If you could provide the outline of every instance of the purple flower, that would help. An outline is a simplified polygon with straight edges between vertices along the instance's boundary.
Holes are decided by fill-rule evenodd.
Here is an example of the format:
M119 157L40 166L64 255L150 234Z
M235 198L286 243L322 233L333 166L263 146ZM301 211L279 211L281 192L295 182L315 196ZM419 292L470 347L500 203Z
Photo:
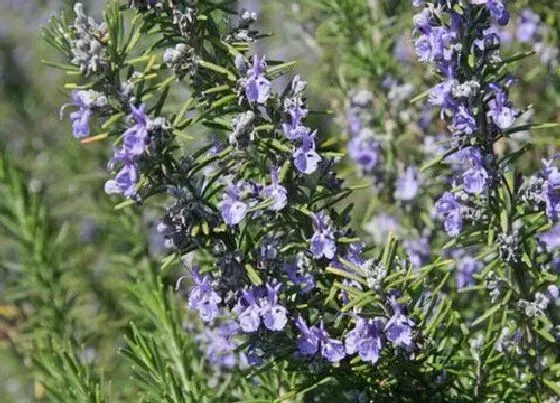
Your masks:
M462 229L463 223L461 212L461 205L455 199L454 195L450 192L446 192L436 201L435 208L435 214L437 218L444 220L444 227L448 235L452 237L458 236Z
M300 269L297 264L297 257L293 263L288 263L284 265L284 269L289 279L293 282L295 286L303 286L300 293L307 294L315 288L315 283L314 279L312 275L308 273L299 273Z
M362 360L362 361L374 364L379 360L380 354L382 348L383 330L384 323L378 319L371 319L367 320L358 316L355 328L346 335L345 340L345 350L347 354L353 354L357 352Z
M376 242L380 243L384 243L388 237L389 233L398 234L400 230L399 220L394 216L383 212L372 218L370 222L364 225L364 229L370 234L372 235Z
M463 173L463 178L464 190L469 193L474 194L482 193L487 183L489 176L482 164L482 158L479 148L469 147L467 157L472 167Z
M431 251L428 239L425 237L405 241L404 246L406 250L408 257L414 268L419 268L428 262L431 256Z
M489 108L488 115L496 126L503 130L510 128L513 124L517 112L512 108L508 99L507 93L497 85L492 85L492 89L494 90L494 98L491 99L488 104Z
M210 364L215 367L221 367L230 369L234 368L237 362L235 351L239 344L235 339L235 337L239 332L239 327L234 321L230 321L224 323L217 328L213 329L208 329L203 333L195 338L196 340L203 343L205 347L207 357Z
M451 237L455 237L459 235L462 230L463 226L463 220L460 211L456 210L449 213L446 218L444 222L444 228L447 234Z
M266 79L265 74L267 67L264 57L260 60L257 55L254 55L253 63L252 67L248 71L248 77L245 83L245 91L248 101L263 104L268 100L271 92L271 83Z
M316 170L319 163L322 159L315 151L315 140L316 131L312 133L307 133L302 136L302 145L295 150L293 155L294 159L294 163L298 171L305 174L311 174Z
M393 295L388 299L394 313L385 326L385 330L387 339L398 347L402 348L409 352L413 351L415 348L415 344L413 338L413 328L416 324L406 316L406 312L404 306L398 303L396 295Z
M135 165L131 163L126 163L117 174L114 180L108 180L105 184L104 190L108 194L122 194L127 197L135 194L136 190L136 186L138 179L137 170Z
M260 307L258 306L254 290L248 290L244 291L239 299L238 304L234 308L234 312L238 313L238 320L241 330L246 333L253 333L257 331L260 325Z
M241 222L245 218L248 209L248 205L240 200L239 190L239 186L233 183L228 185L227 191L222 196L222 201L218 203L218 207L221 213L223 220L229 225L235 225Z
M485 5L489 12L496 20L500 25L508 25L510 15L506 7L501 0L472 0L473 4L481 5Z
M301 315L299 315L295 322L296 326L300 332L300 336L297 341L297 344L299 352L304 355L311 355L315 354L318 350L319 344L319 338L317 333L317 328L313 326L310 329L307 325Z
M188 302L189 308L197 311L204 322L211 322L219 315L220 311L218 305L222 300L220 296L214 291L211 285L211 277L208 275L202 277L197 269L193 269L193 279L195 284L189 296Z
M544 161L545 165L544 176L545 176L544 193L544 197L546 205L546 212L549 219L553 221L558 221L560 214L560 173L557 167L551 165L553 160L548 161Z
M126 130L123 137L123 148L129 156L138 156L144 153L148 134L147 124L148 118L145 112L146 107L143 103L138 109L131 105L132 111L132 116L135 121L135 125Z
M349 155L352 159L361 169L364 173L371 173L378 162L378 155L379 145L373 137L360 135L355 137L349 141L348 146Z
M323 257L329 259L333 259L336 251L336 247L334 238L334 234L329 217L324 211L313 215L313 222L315 231L311 240L311 250L315 259L319 259Z
M278 294L281 284L278 284L274 287L267 284L267 297L261 305L261 313L263 320L263 322L267 329L274 331L281 331L285 326L287 322L287 312L286 308L278 304Z
M419 173L417 167L410 166L406 169L405 173L399 176L396 182L396 189L394 195L395 199L405 201L410 201L414 199L418 193L420 185L420 180Z
M70 113L73 129L73 136L77 138L83 138L90 135L89 121L95 109L104 107L107 103L106 97L101 93L91 90L78 90L71 93L72 102L63 105L60 111L60 118L62 119L65 108L72 106L76 107L79 109Z
M546 291L546 295L552 302L556 302L560 295L560 291L557 285L552 284L548 286Z
M330 338L327 332L321 329L320 337L321 343L321 355L330 362L335 363L341 361L345 356L344 348L344 344L340 341Z
M271 172L272 184L266 186L263 192L265 197L273 200L274 202L269 208L274 211L279 211L283 209L287 203L287 192L285 187L279 183L279 167L272 167Z
M309 135L310 129L303 125L302 120L307 116L307 110L298 105L296 105L289 108L290 123L285 123L282 125L284 133L287 138L292 141L301 138L306 135Z
M543 244L548 251L552 251L552 250L560 248L560 224L556 224L548 231L538 234L537 237L538 241Z
M471 135L476 129L476 122L470 110L466 108L467 107L460 105L453 116L452 123L452 129L457 132L462 134Z
M537 34L539 26L540 21L540 17L529 9L524 9L520 14L518 18L517 35L517 40L522 43L525 43L533 41Z
M239 325L243 332L248 333L253 333L257 331L260 325L262 319L266 328L272 331L282 331L287 322L287 309L278 303L278 294L281 284L274 286L267 284L265 293L262 287L245 290L242 294L233 310L238 316Z
M324 329L323 321L321 322L320 327L313 326L309 328L300 314L295 323L300 332L300 336L297 342L299 352L304 355L312 355L319 351L320 351L321 355L330 362L339 362L345 357L344 346L342 342L331 338L329 334Z
M471 286L475 284L474 274L479 272L483 267L483 263L480 261L470 256L464 256L457 261L457 269L456 276L457 290L466 287Z

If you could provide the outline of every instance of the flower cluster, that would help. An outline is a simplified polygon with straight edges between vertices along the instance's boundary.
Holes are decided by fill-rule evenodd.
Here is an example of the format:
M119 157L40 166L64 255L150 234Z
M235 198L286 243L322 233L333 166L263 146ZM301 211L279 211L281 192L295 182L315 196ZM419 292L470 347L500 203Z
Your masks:
M74 10L76 17L72 29L70 42L72 57L71 63L79 66L80 70L87 75L103 72L108 67L107 50L105 44L108 39L107 32L105 24L100 24L83 12L83 5L80 3L75 3Z
M105 185L105 192L109 194L121 194L128 197L133 197L137 192L136 186L139 179L139 161L146 151L148 146L154 147L163 138L162 131L166 131L166 125L165 120L161 118L151 119L146 115L146 108L144 104L137 108L131 104L132 113L129 118L135 123L124 132L122 140L122 146L114 149L114 155L108 165L108 170L112 172L117 165L120 169L114 179L107 181Z
M348 153L350 157L358 166L362 173L367 174L371 174L379 161L380 144L371 128L372 116L371 111L373 107L372 103L373 95L370 91L364 90L360 90L351 96L350 101L350 107L348 111L348 125L351 138L348 144Z
M294 150L293 154L294 164L298 171L304 174L312 174L316 170L318 165L322 160L321 156L316 152L315 140L317 133L304 125L303 121L308 113L303 97L303 93L306 87L307 83L301 79L299 75L295 75L292 81L290 90L284 100L284 111L287 117L287 122L282 125L285 137L293 143L297 145Z
M444 79L429 92L428 102L441 110L441 117L447 121L453 142L450 151L445 155L460 154L459 160L466 160L468 164L461 164L463 171L457 182L462 185L461 194L446 192L435 205L436 216L444 220L447 234L454 237L461 233L464 219L473 217L469 212L474 204L480 205L479 200L492 184L494 179L490 171L495 163L492 145L503 133L512 127L520 112L512 106L508 96L508 89L512 82L510 78L488 80L485 75L488 69L500 64L500 37L491 24L491 15L501 26L509 22L509 12L502 2L498 1L473 1L473 5L452 5L448 3L426 4L422 12L414 16L415 29L419 36L416 42L416 53L420 61L431 63ZM484 7L489 13L480 13L479 5ZM472 44L469 48L464 48L465 43Z

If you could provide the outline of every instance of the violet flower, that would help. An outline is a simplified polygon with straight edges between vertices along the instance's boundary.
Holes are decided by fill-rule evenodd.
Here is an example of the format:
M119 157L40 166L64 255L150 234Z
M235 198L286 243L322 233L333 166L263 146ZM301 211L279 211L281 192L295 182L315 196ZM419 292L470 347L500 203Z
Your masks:
M320 212L313 215L313 223L315 231L311 240L311 251L315 260L324 257L328 259L333 259L336 251L336 248L334 236L334 232L332 228L329 216L324 212Z
M416 324L406 316L406 311L404 306L398 303L396 295L392 295L389 299L389 303L392 308L394 313L385 326L385 330L387 339L398 347L402 348L411 353L415 348L415 343L413 339L413 328Z
M395 199L403 201L410 201L414 199L418 193L420 185L420 179L419 172L417 168L413 166L409 166L404 173L397 178L395 194L394 195Z
M331 338L329 334L325 331L323 322L321 322L320 327L313 326L309 327L307 325L300 314L295 323L300 332L300 336L297 342L299 352L304 355L313 355L319 351L324 358L331 362L339 362L345 357L344 346L342 342Z
M362 361L374 364L379 360L383 342L383 334L384 322L379 319L371 319L367 320L357 316L357 321L354 329L347 334L345 338L345 350L347 354L353 354L357 352Z
M310 174L316 171L319 162L323 159L315 152L315 142L316 130L312 133L307 133L302 136L302 143L300 147L296 148L293 154L294 159L294 163L298 171L305 174Z
M227 190L222 196L222 201L218 203L218 207L221 213L223 220L229 225L235 225L240 223L246 216L248 209L248 205L244 202L240 201L240 193L238 185L232 183L228 185Z
M457 261L456 272L456 278L457 290L466 287L471 286L475 284L475 280L473 275L479 272L484 266L482 262L470 256L464 256Z
M476 194L482 193L487 184L489 176L486 170L483 166L481 154L479 148L469 147L467 157L472 167L462 174L463 179L464 189L467 193Z
M64 111L67 107L73 106L79 109L71 112L70 117L73 129L73 136L77 138L83 138L90 135L89 121L95 109L101 108L107 105L107 99L103 93L91 90L78 90L71 93L72 102L64 104L61 108L60 113L60 118L62 119Z
M263 322L266 328L272 331L279 331L283 330L287 322L287 309L278 303L278 294L281 284L273 286L267 284L267 293L266 300L261 305L261 310L260 312L263 319Z
M257 55L254 55L253 63L252 67L248 71L248 77L245 83L245 91L248 101L263 104L267 101L270 96L271 90L271 85L270 81L266 79L265 74L267 67L264 56L261 60Z
M529 8L521 11L518 18L518 22L516 34L518 41L522 43L526 43L530 42L534 40L538 32L539 27L540 19L539 15L533 12Z
M287 192L285 187L279 183L279 167L272 167L271 172L272 184L265 186L263 193L265 197L274 201L274 203L268 208L274 211L280 211L286 206L287 202Z
M549 231L543 232L537 235L537 240L538 238L539 243L543 244L546 249L550 251L560 248L560 224L555 224Z
M197 269L195 269L192 276L196 286L191 291L188 301L189 308L197 311L204 322L211 322L219 315L220 311L218 305L222 300L220 296L214 291L211 285L211 277L208 275L202 277Z
M148 134L148 130L147 126L148 118L145 112L146 107L143 103L138 109L131 105L132 111L132 116L135 121L135 125L126 130L123 136L123 146L127 154L134 157L138 156L144 153Z
M114 179L109 180L105 182L104 191L108 194L121 194L125 196L129 197L135 194L136 190L136 186L138 181L138 176L137 169L135 165L130 163L126 163L120 170L116 175Z
M242 331L246 333L253 333L257 331L260 325L260 307L258 306L256 297L253 290L244 290L237 304L234 308L234 312L238 313L238 322Z
M452 237L459 235L463 226L463 222L461 214L461 205L455 199L454 195L450 192L446 192L436 201L435 208L435 216L444 220L444 227L448 235Z

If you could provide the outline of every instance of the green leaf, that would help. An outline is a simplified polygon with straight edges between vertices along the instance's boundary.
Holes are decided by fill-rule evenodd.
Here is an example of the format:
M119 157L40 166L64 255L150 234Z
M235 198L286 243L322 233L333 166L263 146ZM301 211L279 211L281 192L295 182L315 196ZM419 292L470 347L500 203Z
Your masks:
M291 62L287 62L276 65L268 68L266 72L266 74L269 78L273 79L278 77L291 70L294 65L295 67L296 63L295 61L289 61Z
M256 269L251 266L250 264L246 264L245 267L249 279L253 285L258 286L262 285L263 283Z
M556 381L546 380L548 379L543 379L543 381L548 388L550 389L559 396L560 396L560 382Z
M224 68L213 63L206 61L202 60L198 62L200 66L208 70L210 70L221 74L226 76L226 78L230 81L236 81L237 79L236 75L232 72Z

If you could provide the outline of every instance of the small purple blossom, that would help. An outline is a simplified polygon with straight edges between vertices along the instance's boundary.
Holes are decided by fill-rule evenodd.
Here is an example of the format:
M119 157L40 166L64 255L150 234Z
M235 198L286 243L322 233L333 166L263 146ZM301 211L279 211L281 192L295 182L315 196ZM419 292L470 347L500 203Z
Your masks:
M503 130L510 128L512 125L518 112L512 108L505 91L497 85L493 84L492 87L494 91L494 97L489 101L488 105L489 107L488 116L496 126Z
M462 174L463 179L464 189L467 193L476 194L482 193L486 186L489 178L488 174L482 163L482 158L479 148L469 147L467 157L471 165L471 167Z
M548 218L552 221L557 221L560 217L560 173L557 166L552 166L553 158L550 160L544 160L545 168L544 172L545 182L543 187L544 193L544 200L546 204L546 211Z
M296 148L293 155L294 159L294 163L298 171L305 174L310 174L316 171L319 162L323 159L315 152L315 141L316 131L312 133L307 133L302 136L302 143L300 147Z
M235 225L240 223L245 217L249 206L244 202L240 200L240 190L238 185L232 183L228 185L227 190L222 196L222 201L217 204L223 219L228 225Z
M143 103L138 109L131 105L132 111L132 116L135 121L135 125L126 130L123 136L123 148L129 156L135 157L144 153L148 134L147 124L148 120L145 111L146 107Z
M83 138L90 135L89 121L95 109L103 108L107 103L107 98L101 93L91 90L78 90L71 93L72 102L63 105L60 111L60 118L62 119L64 111L67 107L73 106L79 108L70 114L70 118L72 122L73 132L73 136L77 138Z
M363 362L368 362L375 364L379 359L383 343L383 334L384 322L379 319L371 319L367 320L361 317L357 317L355 328L346 335L345 340L345 350L347 354L351 354L358 353Z
M254 55L253 63L252 67L248 71L248 77L244 84L246 96L249 102L255 102L263 104L267 101L270 96L271 90L271 85L270 81L266 79L265 74L267 67L264 56L261 60L257 55Z
M315 231L311 240L311 251L315 259L319 259L323 257L330 259L334 258L336 250L334 235L329 216L323 211L313 215L313 223Z
M505 5L504 5L502 0L472 0L472 3L478 5L485 5L490 13L496 20L500 25L507 25L509 21L510 14Z
M516 34L518 42L525 43L532 42L535 38L538 32L539 27L540 19L539 15L533 12L529 9L525 9L519 14Z
M287 322L287 309L278 303L278 294L281 284L273 286L267 284L267 294L266 298L261 305L261 315L266 328L272 331L279 331L283 330Z
M537 235L537 238L540 243L544 245L547 250L550 251L560 248L560 224L555 224L549 231L543 232Z
M471 286L475 284L475 280L473 275L479 272L483 267L483 263L476 259L471 256L464 256L457 261L456 270L456 278L457 290L466 287Z
M331 338L329 334L324 329L323 321L319 327L314 326L308 327L307 325L300 315L295 322L300 332L300 336L297 342L299 352L304 355L312 355L319 351L320 351L321 355L330 362L339 362L345 357L344 346L342 342Z
M404 244L408 257L414 268L419 268L428 262L431 257L431 250L428 239L424 237L414 239L405 241Z
M352 159L361 169L365 173L371 173L378 162L379 145L373 137L360 135L351 139L348 144L348 149L349 155Z
M396 182L395 199L403 201L410 201L414 199L418 193L420 185L420 177L419 172L417 168L413 166L409 166L403 174L399 176Z
M317 333L317 328L313 326L312 327L308 327L301 315L296 319L295 323L300 333L300 336L297 341L297 344L299 352L304 355L311 355L315 354L318 350L319 344L319 339Z
M253 333L259 330L261 319L267 329L273 331L279 331L283 330L287 322L287 312L286 308L278 303L278 295L281 285L279 284L273 286L267 283L266 291L261 287L243 291L239 299L237 304L234 308L234 312L237 313L239 325L243 332L248 333Z
M293 282L295 286L302 286L301 293L306 294L312 291L315 287L315 283L314 279L312 275L308 273L301 273L302 270L297 266L297 257L293 263L288 263L284 265L284 269L289 279Z
M402 304L398 303L396 295L392 295L389 299L389 303L392 308L394 313L385 326L385 330L387 339L398 347L402 348L411 353L415 348L415 343L413 339L413 328L416 324L407 317L405 308Z
M451 192L446 192L436 201L435 208L435 214L437 218L444 220L444 227L448 235L452 237L459 235L463 226L463 222L461 214L461 204L456 201L454 196Z
M257 303L257 300L255 295L255 291L251 289L243 291L238 303L234 308L234 312L238 313L238 320L241 330L246 333L253 333L257 331L260 325L260 308Z
M234 350L238 347L239 342L235 340L235 336L239 333L239 327L233 320L222 324L218 327L214 329L207 329L200 335L196 337L196 340L202 343L209 363L214 367L218 367L231 369L235 367L237 363L237 356Z
M211 322L219 315L220 311L218 305L222 300L220 296L214 291L211 284L212 280L209 275L202 277L197 269L194 269L192 275L195 285L191 291L189 296L188 303L189 308L197 311L204 322Z
M451 129L456 132L462 134L471 135L477 130L476 121L473 116L471 111L461 104L455 112L452 119Z
M287 202L287 192L285 187L279 183L279 167L272 167L271 172L272 184L265 186L263 193L265 197L274 201L274 203L268 208L274 211L280 211L286 206Z
M126 163L120 170L116 175L114 179L108 180L105 184L104 191L108 194L121 194L125 196L129 197L135 194L136 190L136 186L138 181L138 176L137 169L135 165L131 163Z
M290 122L282 125L285 137L292 141L304 137L302 136L308 135L311 131L310 129L303 125L303 120L307 114L307 110L302 107L298 105L293 105L295 106L290 107L288 112L290 120Z

